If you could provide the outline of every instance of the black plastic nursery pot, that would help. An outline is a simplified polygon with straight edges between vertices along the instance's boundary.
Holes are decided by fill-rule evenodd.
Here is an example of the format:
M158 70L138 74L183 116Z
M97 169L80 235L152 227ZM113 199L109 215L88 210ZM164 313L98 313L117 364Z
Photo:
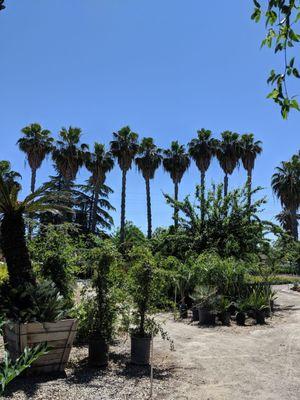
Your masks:
M257 323L258 324L262 325L265 324L265 316L266 318L265 311L263 310L259 310L261 311L256 311L255 314L255 319Z
M194 306L192 308L192 321L199 321L199 312L198 307Z
M224 325L228 326L230 325L231 315L229 311L224 311L219 314L219 319L223 326Z
M246 318L246 314L243 312L238 312L236 315L236 321L237 325L244 326L245 324Z
M150 357L151 337L145 337L131 336L131 363L136 365L140 365L144 366L149 365L150 359Z
M202 325L214 325L216 316L208 309L199 307L198 309L199 319L199 324Z
M93 367L105 367L108 365L109 357L109 346L105 339L98 337L94 336L96 337L91 337L89 340L89 344L88 361L90 366Z
M186 304L180 304L179 306L180 318L185 319L188 317L188 308Z

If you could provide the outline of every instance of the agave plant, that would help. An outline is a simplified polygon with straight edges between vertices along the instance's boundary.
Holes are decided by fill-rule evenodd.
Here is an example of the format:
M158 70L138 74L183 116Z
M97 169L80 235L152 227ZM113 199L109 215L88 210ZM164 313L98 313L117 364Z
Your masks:
M16 186L10 187L4 180L0 173L0 208L1 230L1 246L7 265L10 283L14 288L27 282L35 285L36 282L25 238L25 231L24 214L31 214L45 212L51 212L58 213L63 207L51 202L51 196L47 190L46 186L29 195L22 201L18 200L19 188Z

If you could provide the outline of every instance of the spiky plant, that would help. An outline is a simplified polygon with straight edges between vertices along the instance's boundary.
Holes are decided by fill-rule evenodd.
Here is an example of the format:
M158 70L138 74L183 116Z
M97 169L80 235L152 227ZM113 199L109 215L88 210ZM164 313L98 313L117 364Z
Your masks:
M290 161L285 162L281 162L281 166L277 167L275 172L272 177L271 185L273 190L275 194L279 199L283 207L288 210L291 214L292 222L292 228L291 226L292 235L297 241L298 237L298 226L297 211L300 206L300 151L299 154L293 155Z
M148 227L147 234L149 240L152 235L152 220L151 203L150 180L154 179L155 173L161 164L162 160L162 150L154 144L153 138L149 137L143 139L139 147L138 155L135 159L135 162L139 171L142 175L145 181L146 187L147 213L147 217Z
M72 183L76 178L77 174L79 170L84 164L86 157L86 152L88 149L88 144L81 144L80 141L82 133L80 128L70 126L68 129L64 128L59 132L60 140L57 141L54 149L52 154L55 164L56 168L59 173L64 179L66 188L69 189Z
M45 212L59 212L62 207L50 203L50 196L46 188L40 189L26 197L23 201L18 201L18 195L19 189L16 185L10 188L0 173L0 208L1 230L1 248L7 264L10 284L14 287L27 283L35 284L35 278L25 238L25 233L24 214L31 214Z
M113 157L111 152L106 152L104 144L95 143L93 153L89 153L86 162L86 167L92 174L91 178L91 182L93 186L93 201L91 221L91 229L92 233L96 233L97 215L97 209L99 200L99 196L101 188L105 181L107 173L112 170L114 166L114 162Z
M216 139L212 138L212 133L210 130L202 129L197 131L198 137L193 139L188 145L189 147L189 153L191 157L195 162L197 166L201 173L201 210L201 219L204 220L205 206L205 175L210 165L212 158L216 152Z
M17 143L21 151L25 153L31 170L31 192L33 193L35 190L36 180L36 176L37 170L41 167L42 163L47 155L50 154L53 148L53 139L49 130L43 129L39 123L34 123L24 127L21 131L24 136L20 138Z
M229 131L224 131L221 135L223 140L218 140L216 146L216 155L220 165L225 175L224 178L224 196L226 196L228 192L228 175L231 175L237 166L239 162L240 156L240 149L239 134Z
M163 166L165 171L169 173L174 185L174 197L175 201L178 201L178 195L179 185L185 172L186 172L190 165L190 159L188 154L185 149L184 145L180 145L177 141L172 141L170 149L164 150L163 155L164 153ZM178 212L179 212L178 208L175 203L174 210L174 224L176 230L178 226Z
M126 179L128 170L131 168L134 159L138 151L138 134L131 131L130 127L128 125L117 132L113 132L113 139L110 143L111 152L118 162L118 164L122 172L122 184L121 207L121 216L120 235L120 240L122 245L125 240L126 201Z
M256 157L262 153L262 141L254 141L254 134L243 134L240 139L240 145L241 159L244 167L247 172L247 177L248 199L248 205L251 206L251 200L252 178L252 174L254 169Z

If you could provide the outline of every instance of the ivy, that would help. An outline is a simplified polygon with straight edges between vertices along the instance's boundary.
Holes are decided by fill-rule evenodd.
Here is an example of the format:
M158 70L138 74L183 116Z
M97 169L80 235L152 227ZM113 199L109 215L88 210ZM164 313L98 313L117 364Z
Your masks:
M288 86L287 82L289 78L300 78L300 74L295 64L295 57L289 59L288 50L294 47L300 40L300 34L296 32L295 27L300 18L300 0L273 0L263 1L253 0L254 6L254 10L250 18L258 23L264 18L267 31L266 37L262 40L262 47L266 46L273 49L275 54L282 53L283 61L283 67L282 71L276 71L272 69L267 79L267 83L273 87L267 98L272 99L281 109L282 118L287 119L291 108L300 111L299 105L295 95L291 96L288 91Z

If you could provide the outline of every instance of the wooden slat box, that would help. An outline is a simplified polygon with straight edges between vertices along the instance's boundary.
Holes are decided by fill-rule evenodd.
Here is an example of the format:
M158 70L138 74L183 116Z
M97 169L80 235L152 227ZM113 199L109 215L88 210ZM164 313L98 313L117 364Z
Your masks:
M51 349L49 353L39 358L32 366L29 370L38 373L45 373L63 371L69 358L70 353L76 333L78 322L74 319L67 319L52 323L27 323L23 324L15 323L6 324L4 327L4 339L5 347L10 354L13 361L20 356L26 347L32 348L40 343L46 342Z

